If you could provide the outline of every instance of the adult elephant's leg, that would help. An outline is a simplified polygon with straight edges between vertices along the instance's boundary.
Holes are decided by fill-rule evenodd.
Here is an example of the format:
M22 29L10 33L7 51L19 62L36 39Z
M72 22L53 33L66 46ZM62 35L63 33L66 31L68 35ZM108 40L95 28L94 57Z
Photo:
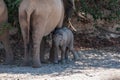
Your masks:
M34 28L32 32L33 46L33 54L32 52L33 58L33 67L37 68L41 66L41 61L40 60L41 56L40 53L41 55L40 50L40 46L43 36L44 32L44 28L43 30L44 26L43 25L41 29L41 24L37 24L39 25L34 26Z
M29 59L30 61L30 57L29 48L30 44L31 43L27 42L26 36L27 37L25 30L23 29L22 31L24 44L24 61L22 65L25 66L29 66L30 64Z
M29 60L30 60L29 46L30 46L29 39L29 35L28 31L29 33L28 29L29 25L28 27L26 20L24 18L25 14L23 14L23 16L22 14L20 18L19 18L21 30L23 38L24 44L24 60L22 65L25 66L29 66L30 64Z
M4 45L6 53L5 64L12 64L13 62L13 54L10 44L9 37L8 33L5 33L4 38L2 41Z
M45 47L46 43L45 38L43 38L40 45L40 58L41 62L43 62L44 64L45 60L45 49L46 51Z

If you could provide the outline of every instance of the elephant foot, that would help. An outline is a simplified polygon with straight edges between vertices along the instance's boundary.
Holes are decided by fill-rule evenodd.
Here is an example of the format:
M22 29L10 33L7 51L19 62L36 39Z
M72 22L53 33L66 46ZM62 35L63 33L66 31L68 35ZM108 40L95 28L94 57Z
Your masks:
M50 58L48 60L52 63L54 63L54 60Z
M43 60L45 61L41 61L41 63L50 63L50 61L48 60Z
M76 52L74 55L74 60L76 61L80 60L80 58L78 54Z
M43 59L41 59L41 63L47 63L47 60Z
M41 61L41 63L48 63L48 61Z
M74 61L79 61L79 59L74 59Z
M61 64L65 64L66 62L66 60L61 60L60 62Z
M66 63L68 64L72 61L70 59L66 59Z
M80 60L80 59L78 56L73 59L76 61Z
M28 61L24 61L22 64L22 66L30 66L32 64Z
M60 62L57 61L53 61L54 64L58 64Z
M40 62L37 62L33 63L32 67L35 68L40 68L41 67L41 63Z
M57 64L60 62L57 60L56 60L49 58L51 59L47 59L52 63Z

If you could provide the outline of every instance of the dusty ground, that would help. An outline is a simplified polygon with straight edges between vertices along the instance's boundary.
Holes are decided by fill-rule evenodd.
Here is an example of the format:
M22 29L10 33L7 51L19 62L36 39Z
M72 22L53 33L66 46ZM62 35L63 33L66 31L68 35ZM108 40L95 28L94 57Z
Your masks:
M97 49L90 49L78 51L80 55L80 60L75 62L71 61L70 63L66 64L43 64L41 68L33 69L35 68L27 67L23 67L15 65L9 66L4 65L0 65L0 80L120 80L120 48L116 46L117 47L113 46L115 47L109 47Z

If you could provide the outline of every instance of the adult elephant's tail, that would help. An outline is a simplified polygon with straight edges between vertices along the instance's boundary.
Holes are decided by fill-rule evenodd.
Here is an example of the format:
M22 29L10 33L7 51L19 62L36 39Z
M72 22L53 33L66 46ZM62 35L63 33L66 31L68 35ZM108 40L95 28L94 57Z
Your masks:
M27 27L27 41L29 44L30 37L31 35L30 34L31 27L30 23L31 25L30 21L31 23L31 18L32 12L33 11L29 10L27 12L26 10L26 15Z
M31 27L30 29L31 23L30 24L31 21L31 17L33 13L33 10L29 9L28 10L24 10L24 13L22 9L21 11L19 8L19 20L20 24L23 37L24 40L26 44L29 44L30 38L30 33Z

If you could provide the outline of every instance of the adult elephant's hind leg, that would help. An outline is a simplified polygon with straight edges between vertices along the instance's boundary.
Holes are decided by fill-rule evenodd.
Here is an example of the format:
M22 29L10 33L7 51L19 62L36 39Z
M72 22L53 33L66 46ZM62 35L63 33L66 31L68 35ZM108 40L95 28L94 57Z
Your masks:
M30 60L29 47L30 43L29 42L29 32L28 34L29 30L28 28L29 26L28 27L27 22L25 18L23 17L26 16L23 12L22 16L21 14L19 20L20 21L20 25L23 38L24 44L24 60L22 65L25 66L29 66L30 64L29 60Z
M22 65L25 66L29 66L30 64L29 60L30 62L30 59L29 46L29 42L27 42L26 36L27 38L27 34L24 32L26 32L24 28L22 31L24 44L24 61Z
M33 67L36 68L40 67L41 66L40 55L40 44L43 37L43 35L41 34L43 34L41 30L41 28L40 30L38 26L36 29L35 28L32 35L33 41L33 54L32 52L33 58Z

